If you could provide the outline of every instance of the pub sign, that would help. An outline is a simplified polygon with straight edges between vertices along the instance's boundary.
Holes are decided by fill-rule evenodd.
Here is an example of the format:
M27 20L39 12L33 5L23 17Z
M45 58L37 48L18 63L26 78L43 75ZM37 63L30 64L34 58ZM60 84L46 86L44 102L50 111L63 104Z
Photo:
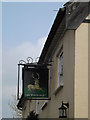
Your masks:
M25 98L32 98L30 99L36 98L34 99L41 98L48 98L48 71L50 71L46 68L40 67L42 68L33 68L23 67L22 72L23 70L23 75L22 73L23 77L22 75L23 81L23 94Z

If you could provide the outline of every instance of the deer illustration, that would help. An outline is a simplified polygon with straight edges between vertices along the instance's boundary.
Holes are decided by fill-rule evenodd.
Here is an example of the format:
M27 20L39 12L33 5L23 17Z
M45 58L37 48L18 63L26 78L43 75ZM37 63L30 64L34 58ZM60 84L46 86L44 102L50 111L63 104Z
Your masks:
M32 77L34 80L34 85L30 84L26 87L28 87L28 91L31 91L36 89L39 90L44 91L42 90L44 89L40 88L39 83L40 75L38 73L34 74L33 72Z

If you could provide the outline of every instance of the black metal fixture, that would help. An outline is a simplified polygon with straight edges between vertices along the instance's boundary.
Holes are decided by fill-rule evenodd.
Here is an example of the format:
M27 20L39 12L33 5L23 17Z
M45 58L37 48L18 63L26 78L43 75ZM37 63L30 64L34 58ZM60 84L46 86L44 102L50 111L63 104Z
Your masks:
M62 104L60 108L59 109L59 118L67 118L67 111L68 113L67 109L69 108L69 103L67 102L68 103L64 103L62 100Z

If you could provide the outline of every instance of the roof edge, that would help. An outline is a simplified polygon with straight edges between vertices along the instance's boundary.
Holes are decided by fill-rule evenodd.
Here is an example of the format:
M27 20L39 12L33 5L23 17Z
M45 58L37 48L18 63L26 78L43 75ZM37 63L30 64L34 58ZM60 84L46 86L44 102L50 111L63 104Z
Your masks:
M45 62L43 62L44 59L45 54L46 55L49 48L49 44L50 45L52 41L54 36L55 36L56 31L58 28L63 19L64 16L66 12L66 8L64 8L66 7L60 8L58 13L57 14L56 18L55 19L51 29L46 41L43 49L38 63L40 64Z

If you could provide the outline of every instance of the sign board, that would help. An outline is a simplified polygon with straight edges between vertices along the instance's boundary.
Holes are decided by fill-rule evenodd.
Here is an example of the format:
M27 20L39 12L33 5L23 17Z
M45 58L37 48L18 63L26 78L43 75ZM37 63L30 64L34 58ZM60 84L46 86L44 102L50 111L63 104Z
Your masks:
M48 98L48 69L46 68L25 68L24 66L23 71L23 94L25 98L32 98L30 99L36 98L34 99L41 98Z

